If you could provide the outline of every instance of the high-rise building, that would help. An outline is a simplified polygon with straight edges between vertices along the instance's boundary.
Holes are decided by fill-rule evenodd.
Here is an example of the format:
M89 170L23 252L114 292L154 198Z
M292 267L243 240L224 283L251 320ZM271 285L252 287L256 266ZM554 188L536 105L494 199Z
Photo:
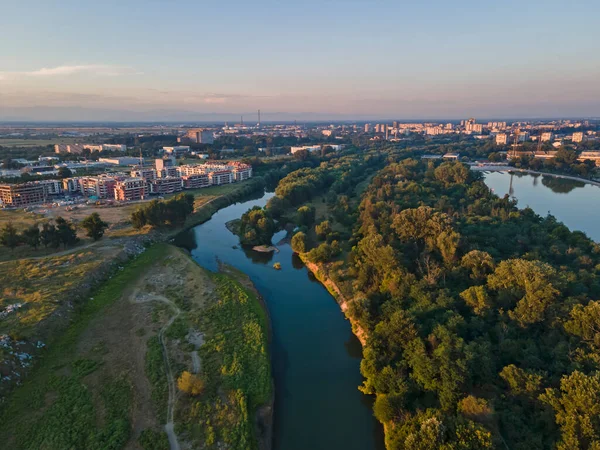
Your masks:
M553 133L551 132L543 132L542 134L541 132L540 138L541 142L547 142L551 141L553 137Z
M364 128L364 132L367 133L369 133L371 130L371 124L365 124Z
M583 132L574 132L572 138L572 142L577 143L581 143L583 140L583 136L584 136Z
M186 138L191 140L193 143L210 144L214 143L214 135L212 131L204 129L195 129L187 131Z
M496 133L495 141L496 145L507 145L508 143L508 137L506 133L498 133L497 135Z

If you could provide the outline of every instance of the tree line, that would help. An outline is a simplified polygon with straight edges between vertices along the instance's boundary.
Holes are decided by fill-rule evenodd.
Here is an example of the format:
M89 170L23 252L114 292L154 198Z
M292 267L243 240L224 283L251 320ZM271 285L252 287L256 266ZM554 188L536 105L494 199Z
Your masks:
M42 246L46 248L58 248L62 245L64 249L75 244L79 241L75 224L59 216L53 221L44 222L41 226L36 223L19 231L12 222L9 222L0 229L0 244L13 250L20 245L27 245L37 250L38 247ZM105 229L110 225L101 219L98 213L93 213L81 222L81 227L86 231L86 235L96 241L103 236Z
M188 216L194 211L194 195L187 193L181 193L168 200L163 201L157 200L153 200L146 205L139 208L131 214L131 222L134 228L139 229L147 225L151 227L160 228L168 226L179 226L183 224Z

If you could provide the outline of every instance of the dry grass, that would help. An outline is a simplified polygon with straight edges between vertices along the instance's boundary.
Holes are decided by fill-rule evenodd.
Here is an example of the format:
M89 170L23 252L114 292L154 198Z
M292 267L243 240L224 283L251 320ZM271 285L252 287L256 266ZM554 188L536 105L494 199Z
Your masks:
M0 321L0 334L11 332L24 337L33 334L36 325L48 317L64 304L87 276L95 271L105 261L114 257L118 250L106 251L101 251L93 249L86 249L62 256L39 259L24 259L4 262L0 262L0 309L14 303L24 303L24 307Z

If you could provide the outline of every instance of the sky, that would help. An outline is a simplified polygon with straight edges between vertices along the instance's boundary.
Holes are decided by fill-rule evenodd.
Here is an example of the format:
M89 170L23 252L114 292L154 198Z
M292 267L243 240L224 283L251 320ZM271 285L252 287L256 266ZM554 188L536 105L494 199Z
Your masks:
M231 0L223 2L180 0L0 0L0 120L180 121L235 120L244 114L246 122L254 120L260 108L263 120L328 120L497 118L600 117L600 3L596 0L540 0L471 1L335 0L269 1Z

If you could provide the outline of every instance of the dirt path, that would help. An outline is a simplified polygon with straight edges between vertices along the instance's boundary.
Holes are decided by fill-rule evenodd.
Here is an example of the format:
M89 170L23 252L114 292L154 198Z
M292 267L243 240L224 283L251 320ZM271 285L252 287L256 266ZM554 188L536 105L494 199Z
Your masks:
M167 434L170 446L170 450L180 450L180 446L174 428L174 413L176 397L176 390L175 381L168 354L168 350L164 335L166 331L179 316L181 312L177 305L163 296L152 294L147 294L141 297L134 296L136 303L142 303L156 301L162 302L167 304L173 309L175 313L169 320L160 330L158 334L158 338L163 350L163 358L167 375L168 387L167 424L165 424L164 429Z
M201 366L201 363L198 351L192 351L191 354L193 369L193 373L195 374L199 374Z

